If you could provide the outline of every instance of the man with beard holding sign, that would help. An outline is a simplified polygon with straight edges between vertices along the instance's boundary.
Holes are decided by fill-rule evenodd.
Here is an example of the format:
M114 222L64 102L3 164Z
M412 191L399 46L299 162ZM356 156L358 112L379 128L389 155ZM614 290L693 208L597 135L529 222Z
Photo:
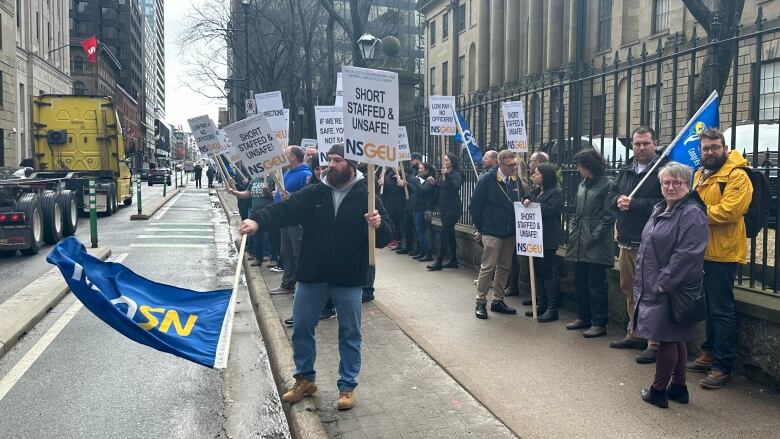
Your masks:
M379 198L375 196L377 209L368 213L368 188L360 182L364 177L356 168L355 163L344 159L344 146L337 143L328 152L328 169L322 175L322 184L308 186L281 203L271 205L253 215L242 223L239 233L251 235L263 230L295 225L303 226L301 253L296 275L298 282L294 299L294 316L292 341L296 368L294 386L282 396L282 401L293 404L316 392L314 364L316 356L315 329L323 307L329 298L333 300L338 317L340 358L337 408L343 411L355 406L354 392L361 363L361 336L360 332L362 287L366 279L368 264L368 231L365 222L376 231L376 248L382 248L392 240L392 224Z

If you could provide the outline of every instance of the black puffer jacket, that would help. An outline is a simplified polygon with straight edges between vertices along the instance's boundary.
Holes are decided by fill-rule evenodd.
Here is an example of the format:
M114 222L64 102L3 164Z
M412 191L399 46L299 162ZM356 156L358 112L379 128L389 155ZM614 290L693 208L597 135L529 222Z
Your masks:
M632 198L627 211L621 211L617 206L617 199L622 195L629 195L639 183L648 173L659 157L658 156L641 172L637 172L637 167L633 158L622 168L609 195L610 208L617 214L616 225L618 243L639 248L642 231L650 216L655 205L663 200L657 172L664 163L659 164Z

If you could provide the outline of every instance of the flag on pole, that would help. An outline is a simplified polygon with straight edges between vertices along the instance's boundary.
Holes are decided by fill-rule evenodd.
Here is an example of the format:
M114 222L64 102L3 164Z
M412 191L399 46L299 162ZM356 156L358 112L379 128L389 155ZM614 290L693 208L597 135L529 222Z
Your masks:
M456 134L454 136L455 140L460 143L466 143L470 156L473 162L481 164L482 160L482 154L480 149L473 137L467 121L458 111L456 114L456 118L459 129L456 130ZM463 136L459 135L462 131Z
M88 254L82 243L73 236L59 242L48 256L46 261L58 267L74 295L94 314L110 326L127 337L139 343L212 368L226 368L235 301L235 290L228 289L200 292L157 283L140 276L121 264L102 261Z
M93 36L81 41L81 45L87 54L88 62L95 63L97 62L97 50L98 42L96 36Z
M713 91L707 99L687 123L665 150L662 156L668 156L670 160L684 164L694 169L699 168L701 162L700 153L700 141L699 134L707 129L719 127L719 100L717 91Z

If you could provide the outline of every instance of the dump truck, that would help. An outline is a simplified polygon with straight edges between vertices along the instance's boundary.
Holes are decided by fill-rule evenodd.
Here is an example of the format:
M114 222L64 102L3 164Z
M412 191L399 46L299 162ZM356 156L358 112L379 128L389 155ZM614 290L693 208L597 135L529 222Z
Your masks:
M41 95L33 99L33 137L34 155L27 167L0 169L0 256L11 256L18 250L25 254L36 254L44 243L55 244L61 237L75 234L79 212L89 213L89 181L94 178L96 190L96 207L98 212L108 217L117 211L120 203L129 206L132 202L131 172L126 161L121 125L112 98L99 96Z

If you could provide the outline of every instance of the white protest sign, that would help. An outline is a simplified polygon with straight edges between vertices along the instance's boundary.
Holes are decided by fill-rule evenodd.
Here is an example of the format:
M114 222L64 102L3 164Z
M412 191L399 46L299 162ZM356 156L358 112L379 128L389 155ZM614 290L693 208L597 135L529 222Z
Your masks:
M320 163L327 163L327 154L332 146L339 143L343 144L344 140L343 111L341 107L331 106L315 106L315 114L317 134L317 145Z
M282 138L276 137L282 147L285 148L289 145L289 109L283 109L284 115L284 133Z
M287 158L277 141L267 119L262 113L226 126L224 130L232 145L236 148L250 179L269 174L284 167L288 162Z
M398 119L399 98L398 93L398 73L392 72L345 66L343 70L344 100L344 126L345 158L371 164L392 167L397 167Z
M528 207L523 206L522 202L514 202L515 213L516 235L516 254L521 255L537 257L543 257L544 252L543 245L543 237L541 208L539 203L530 203Z
M342 73L338 72L337 75L336 90L335 101L334 106L338 107L342 107L343 103L343 86Z
M515 101L513 102L503 102L502 108L503 112L507 146L508 150L518 153L523 153L528 151L528 143L527 132L525 122L525 114L522 101Z
M411 159L411 154L408 142L408 138L407 131L405 126L399 126L398 156L398 162L406 161Z
M219 143L216 134L216 127L209 115L204 115L193 118L187 120L200 152L205 154L210 152L215 149L219 150Z
M274 131L276 140L283 148L287 146L288 142L288 137L289 111L283 108L282 96L280 91L274 91L272 92L260 93L255 95L258 114L262 114L266 117L271 128Z
M316 148L317 146L317 140L315 139L304 138L301 140L301 144L300 146L304 151L310 147Z
M227 159L230 164L236 164L240 162L241 158L238 153L237 149L232 145L229 139L223 130L218 130L216 134L219 142L222 147L222 155Z
M449 136L454 136L457 130L455 116L455 96L429 96L429 107L430 135Z

